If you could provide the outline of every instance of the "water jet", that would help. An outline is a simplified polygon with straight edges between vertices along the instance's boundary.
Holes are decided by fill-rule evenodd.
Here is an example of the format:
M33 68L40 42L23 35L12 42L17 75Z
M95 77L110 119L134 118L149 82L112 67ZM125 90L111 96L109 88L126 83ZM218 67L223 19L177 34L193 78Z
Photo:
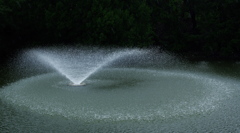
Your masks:
M80 50L76 49L66 50L47 50L37 49L35 50L31 50L27 53L31 54L28 56L33 56L34 60L36 58L47 65L51 66L53 68L61 74L71 81L74 86L82 85L84 84L82 82L86 79L92 74L102 67L107 65L116 60L125 56L130 56L139 55L145 53L146 51L138 49L127 49L117 50L111 49L107 50L97 49Z

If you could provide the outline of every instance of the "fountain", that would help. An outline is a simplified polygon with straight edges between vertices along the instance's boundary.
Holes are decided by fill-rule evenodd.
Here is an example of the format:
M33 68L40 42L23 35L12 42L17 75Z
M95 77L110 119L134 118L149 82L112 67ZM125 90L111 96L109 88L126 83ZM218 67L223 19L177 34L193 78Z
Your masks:
M81 50L73 50L73 48L70 52L69 49L67 52L63 50L52 51L42 50L31 50L30 52L34 58L38 58L39 60L52 67L67 78L67 79L71 81L70 85L75 86L79 86L84 85L86 84L82 82L86 79L93 73L95 72L103 66L106 65L119 58L126 56L143 53L143 50L134 49L130 50L126 49L118 51L112 50L104 51L100 49Z
M207 62L202 62L193 64L187 63L167 53L158 53L152 50L134 49L111 49L89 48L78 49L66 48L46 48L44 49L32 49L25 52L23 60L28 59L29 62L25 61L21 61L27 64L37 64L36 66L44 65L41 68L51 69L44 73L38 74L7 85L1 88L0 93L0 116L3 118L0 123L0 127L1 131L9 131L16 132L19 130L23 130L27 132L38 132L43 130L57 132L225 132L235 132L239 124L232 128L234 123L239 123L240 118L239 114L240 106L238 105L239 97L239 79L226 76L216 73L214 68ZM33 67L29 65L28 70Z

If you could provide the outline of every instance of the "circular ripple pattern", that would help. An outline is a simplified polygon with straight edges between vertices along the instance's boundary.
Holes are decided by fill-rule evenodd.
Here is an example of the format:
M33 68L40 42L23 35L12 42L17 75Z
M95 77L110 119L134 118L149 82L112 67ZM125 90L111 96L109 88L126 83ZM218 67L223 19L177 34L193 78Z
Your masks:
M0 92L0 96L2 100L12 104L21 108L26 108L37 113L58 116L62 116L69 119L79 119L83 121L94 121L98 120L109 121L132 121L130 120L139 121L165 120L186 117L204 115L219 108L221 101L229 97L232 93L232 83L226 82L226 78L214 75L187 71L167 70L159 70L124 68L106 68L91 76L86 82L86 86L69 86L69 82L60 75L56 73L46 74L33 77L21 80L6 87Z

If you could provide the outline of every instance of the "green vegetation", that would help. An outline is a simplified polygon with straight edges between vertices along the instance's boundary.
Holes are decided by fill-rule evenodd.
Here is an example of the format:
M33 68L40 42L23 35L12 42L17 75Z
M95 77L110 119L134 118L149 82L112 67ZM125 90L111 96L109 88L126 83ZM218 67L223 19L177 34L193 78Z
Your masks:
M203 56L209 58L240 58L240 14L240 2L237 0L217 0L219 1L199 0L133 0L129 1L113 0L51 0L0 0L0 51L1 55L11 52L24 47L41 46L52 44L87 44L102 45L106 46L111 45L117 46L140 47L160 46L160 48L184 55L192 55Z

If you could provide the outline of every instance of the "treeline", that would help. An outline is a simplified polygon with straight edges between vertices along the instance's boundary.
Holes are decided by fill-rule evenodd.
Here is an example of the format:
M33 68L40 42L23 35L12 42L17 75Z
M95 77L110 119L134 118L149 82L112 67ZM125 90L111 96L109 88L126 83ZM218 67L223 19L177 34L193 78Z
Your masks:
M78 44L109 45L135 47L141 47L160 46L160 48L186 55L199 55L209 57L224 57L236 58L240 57L240 31L239 27L240 21L240 2L237 0L219 0L215 1L203 0L131 0L127 1L117 0L0 0L0 52L5 54L9 51L12 51L19 48L43 45L56 44Z

